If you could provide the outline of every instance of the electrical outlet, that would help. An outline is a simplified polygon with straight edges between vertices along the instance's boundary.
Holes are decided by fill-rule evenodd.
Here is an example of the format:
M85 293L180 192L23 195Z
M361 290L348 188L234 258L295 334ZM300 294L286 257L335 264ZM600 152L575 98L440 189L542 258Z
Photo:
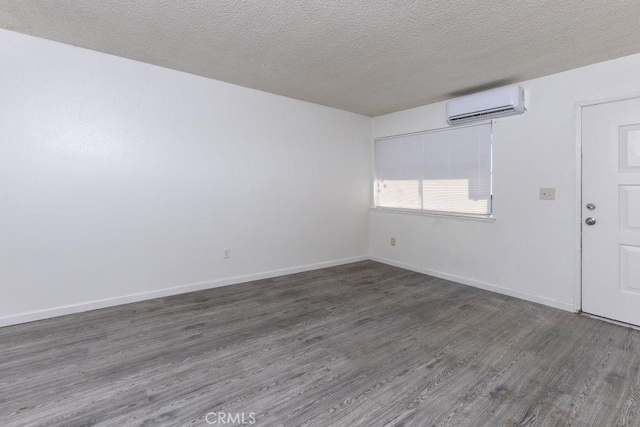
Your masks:
M395 246L396 244L396 239L392 237L390 241L391 246Z
M555 188L540 188L540 197L539 195L540 200L555 200Z
M224 249L224 258L226 259L230 258L230 249L226 248L228 249Z

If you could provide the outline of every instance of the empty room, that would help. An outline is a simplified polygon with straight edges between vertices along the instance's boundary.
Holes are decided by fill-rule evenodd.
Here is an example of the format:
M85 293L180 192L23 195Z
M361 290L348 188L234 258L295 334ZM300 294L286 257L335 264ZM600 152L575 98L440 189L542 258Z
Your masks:
M322 1L0 0L0 426L514 426L640 426L640 4L636 1Z

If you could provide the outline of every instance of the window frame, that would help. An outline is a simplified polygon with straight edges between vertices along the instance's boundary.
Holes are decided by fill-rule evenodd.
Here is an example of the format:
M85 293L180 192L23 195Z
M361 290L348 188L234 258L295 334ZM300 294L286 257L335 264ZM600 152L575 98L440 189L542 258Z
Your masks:
M390 213L446 218L462 220L470 220L486 222L491 222L495 221L494 208L494 188L493 183L494 179L494 120L473 123L460 126L452 126L384 136L372 139L372 164L373 168L371 189L372 193L370 210L373 212ZM376 184L378 180L377 175L376 142L391 139L402 137L408 137L421 134L440 132L450 130L477 126L482 125L491 125L490 140L490 175L489 213L485 214L454 212L420 209L401 208L389 207L377 207L378 195Z

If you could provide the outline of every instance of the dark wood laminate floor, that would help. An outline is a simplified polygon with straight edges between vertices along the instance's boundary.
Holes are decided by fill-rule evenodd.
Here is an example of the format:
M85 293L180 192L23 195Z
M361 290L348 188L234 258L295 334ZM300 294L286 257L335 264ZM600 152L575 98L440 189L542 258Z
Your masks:
M533 425L640 425L640 331L630 329L377 263L360 263L117 307L0 329L0 426L53 425L156 426L207 425L204 418L208 412L245 413L245 422L253 411L260 426L316 426L441 425L464 426Z

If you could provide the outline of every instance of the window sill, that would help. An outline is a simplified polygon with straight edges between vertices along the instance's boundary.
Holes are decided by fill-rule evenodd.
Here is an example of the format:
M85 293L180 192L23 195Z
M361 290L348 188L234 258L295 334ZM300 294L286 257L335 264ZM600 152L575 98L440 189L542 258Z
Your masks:
M437 217L461 220L467 220L485 222L493 222L497 219L492 215L465 214L459 213L451 213L432 211L425 211L406 209L373 207L369 209L373 212L389 213L424 216Z

